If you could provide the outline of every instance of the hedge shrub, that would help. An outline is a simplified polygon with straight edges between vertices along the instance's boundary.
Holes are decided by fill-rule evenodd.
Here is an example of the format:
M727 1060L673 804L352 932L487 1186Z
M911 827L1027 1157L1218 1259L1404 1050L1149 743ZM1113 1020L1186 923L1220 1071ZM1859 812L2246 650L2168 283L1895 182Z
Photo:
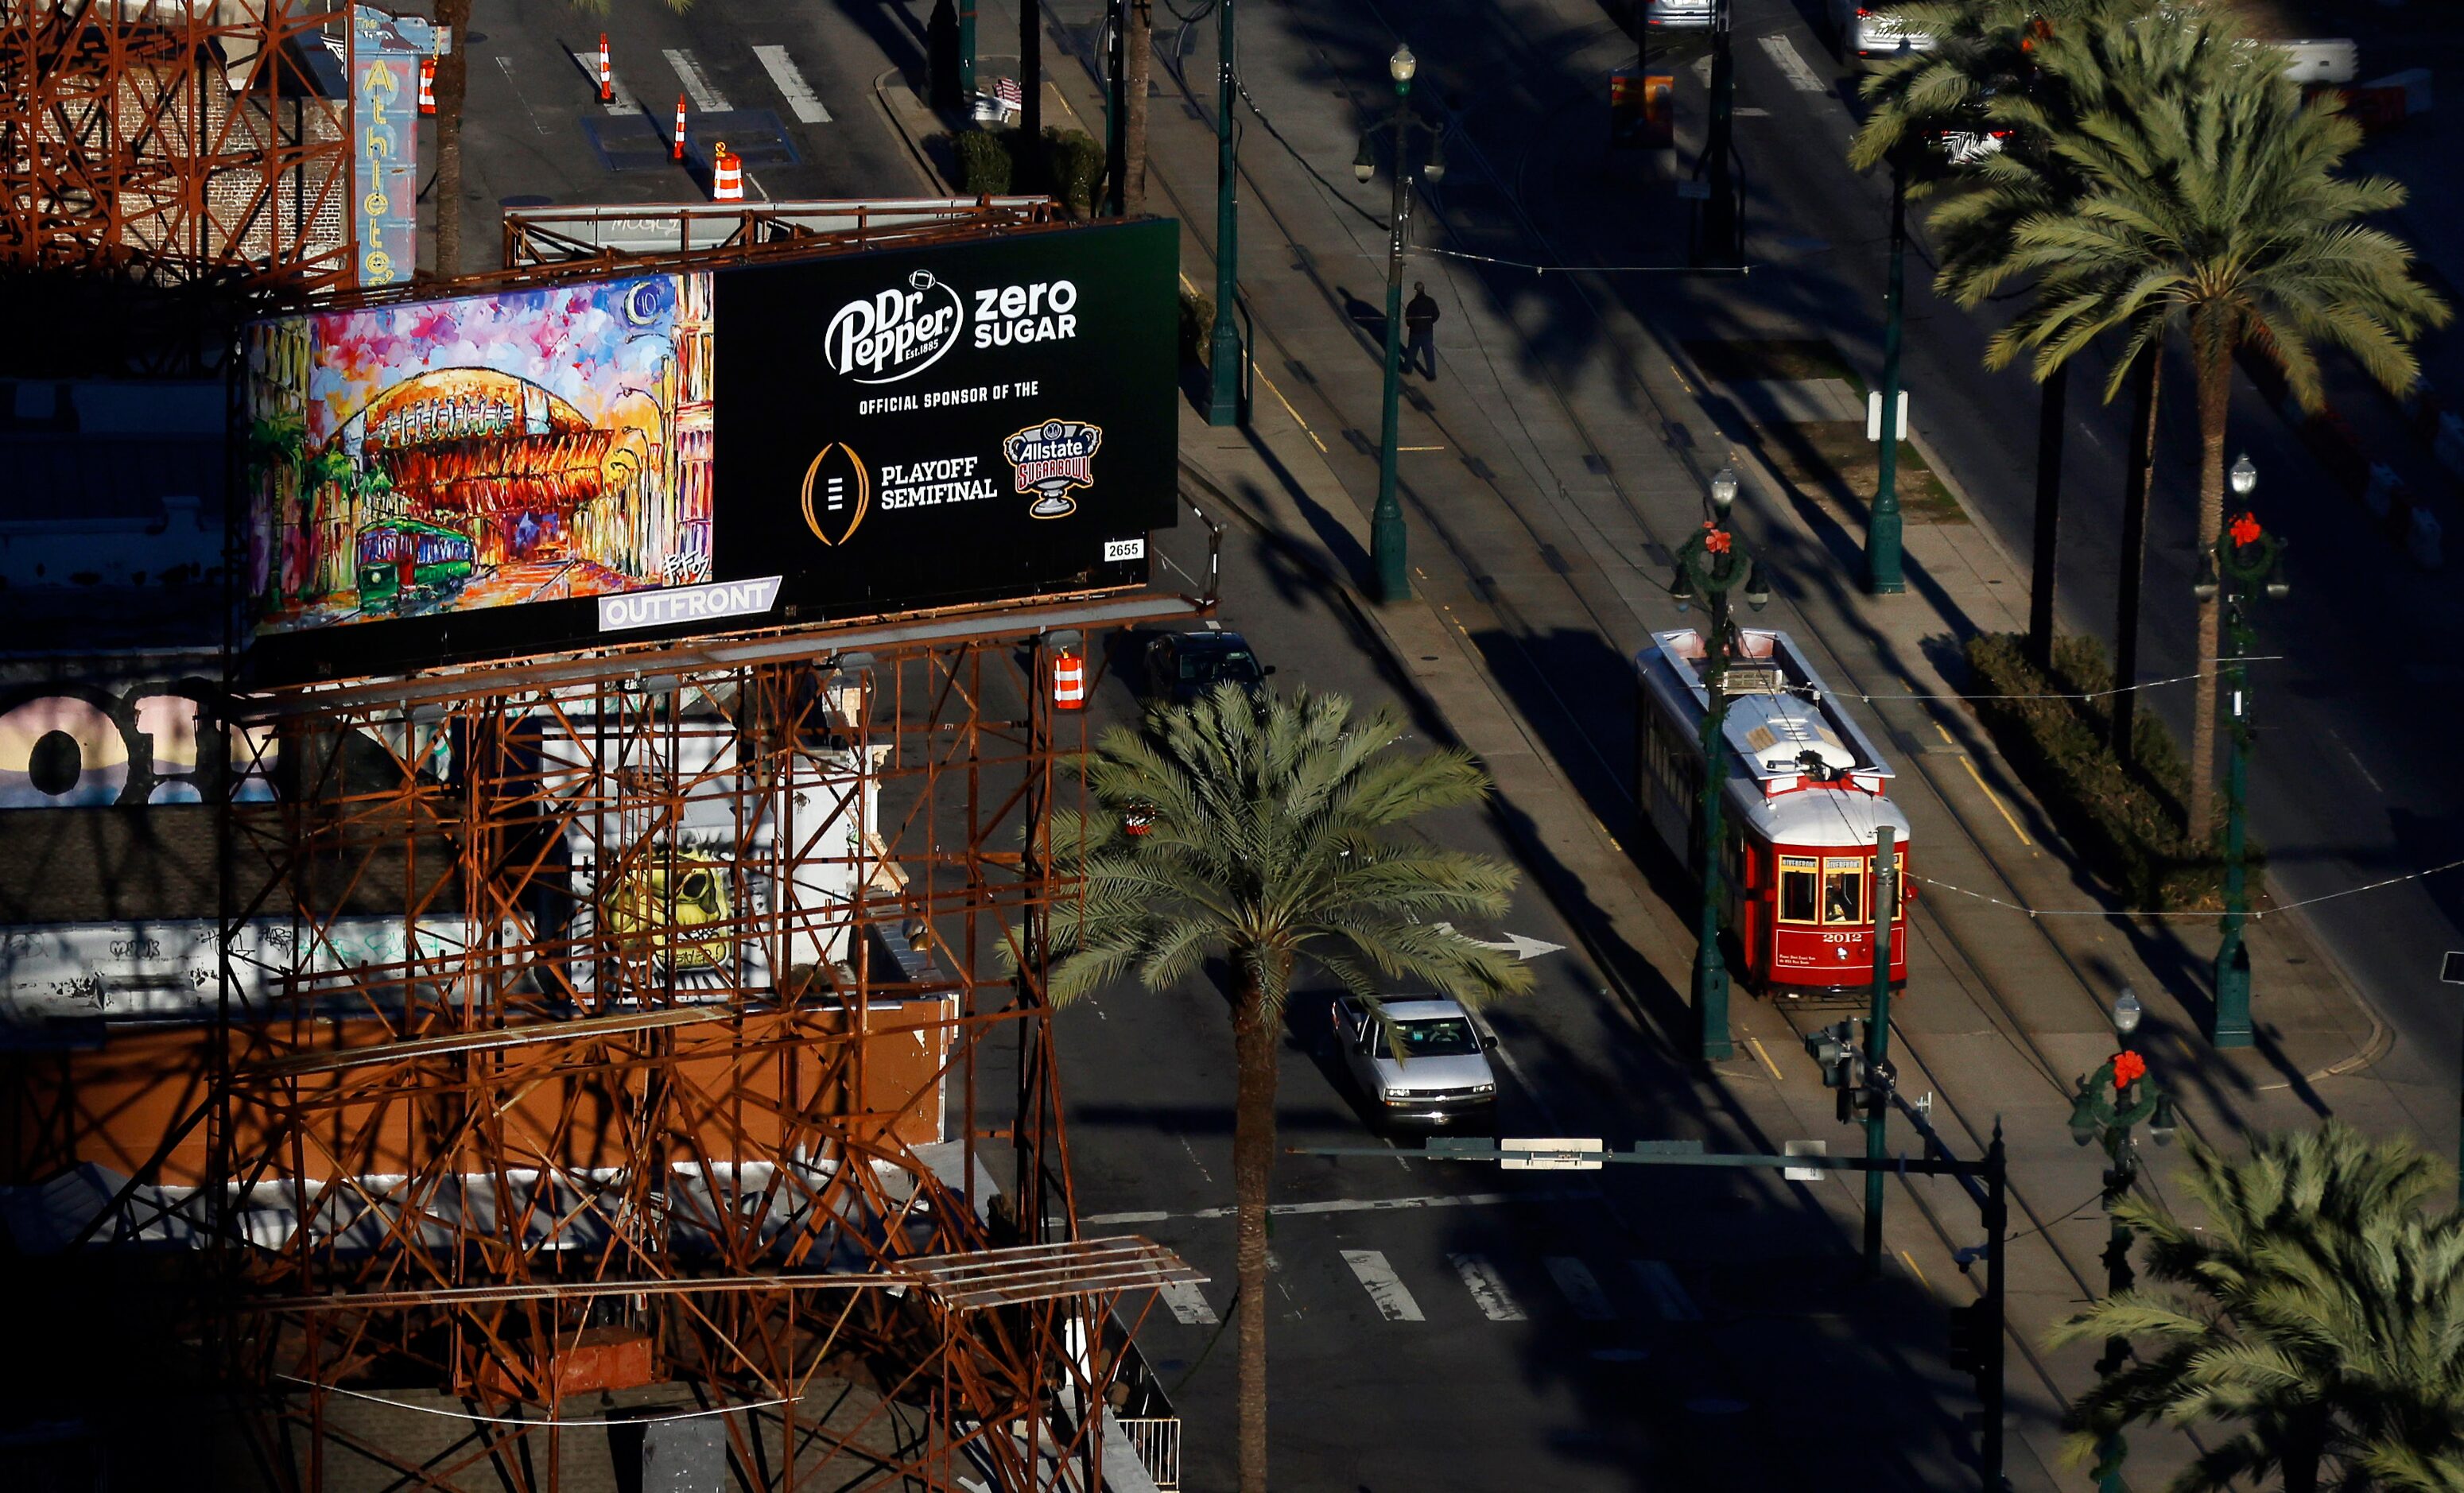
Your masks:
M2113 671L2097 639L2081 637L2057 638L2050 678L2030 660L2019 634L1985 634L1967 644L1976 712L2001 752L2090 867L2132 907L2186 911L2221 907L2222 862L2220 834L2194 839L2183 829L2189 777L2187 760L2162 723L2144 706L2133 717L2135 768L2123 763L2108 747ZM2255 843L2247 847L2254 872L2264 857ZM2096 695L2089 699L2045 698L2064 694Z
M1066 204L1079 218L1092 216L1095 195L1107 165L1105 146L1085 131L1048 126L1044 132L1044 180L1049 183L1052 194Z
M974 129L955 134L954 144L959 165L962 190L969 196L1008 194L1014 178L1014 147L1009 138L1017 132L1005 129Z

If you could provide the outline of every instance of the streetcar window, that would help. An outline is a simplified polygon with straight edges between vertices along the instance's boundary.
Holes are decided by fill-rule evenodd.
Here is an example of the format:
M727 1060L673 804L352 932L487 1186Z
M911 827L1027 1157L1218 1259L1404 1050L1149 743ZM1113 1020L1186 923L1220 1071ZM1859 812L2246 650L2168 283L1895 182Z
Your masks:
M1818 921L1818 876L1816 860L1810 857L1781 857L1780 862L1779 916L1782 921L1812 924Z
M1859 924L1866 921L1864 887L1865 879L1864 863L1859 859L1834 859L1826 862L1823 882L1824 923L1829 924Z

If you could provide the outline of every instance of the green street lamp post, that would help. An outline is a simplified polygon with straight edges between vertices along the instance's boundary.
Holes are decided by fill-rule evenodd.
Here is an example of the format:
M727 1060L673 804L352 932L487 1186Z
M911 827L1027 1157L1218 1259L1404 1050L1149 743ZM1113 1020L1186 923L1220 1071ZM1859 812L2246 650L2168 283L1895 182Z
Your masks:
M2247 509L2228 523L2211 557L2204 558L2192 592L2203 603L2223 593L2227 656L2223 661L2231 715L2228 751L2226 847L2221 938L2213 968L2214 999L2209 1040L2219 1049L2253 1045L2250 961L2241 933L2247 916L2246 867L2247 773L2252 738L2248 703L2246 657L2256 638L2247 609L2258 595L2280 600L2290 592L2279 572L2283 540L2264 532ZM2235 496L2246 500L2257 485L2257 471L2246 454L2232 467L2229 480Z
M1353 164L1354 178L1365 185L1375 177L1375 160L1370 136L1381 127L1390 133L1394 148L1378 492L1372 518L1372 555L1378 601L1389 603L1409 600L1411 593L1406 554L1406 532L1397 495L1397 459L1399 435L1399 384L1402 340L1402 255L1410 208L1409 141L1415 131L1430 137L1430 158L1421 172L1432 185L1443 179L1442 125L1420 119L1409 105L1409 92L1418 62L1407 45L1399 46L1388 62L1396 99L1392 119L1364 132Z
M1729 592L1739 590L1750 608L1759 611L1771 599L1758 566L1727 524L1739 486L1734 471L1724 468L1710 479L1709 497L1713 515L1679 550L1672 592L1681 610L1700 600L1710 616L1700 672L1705 694L1701 741L1705 769L1700 810L1703 885L1692 988L1698 1056L1705 1063L1729 1058L1734 1050L1727 1023L1729 981L1720 948L1720 860L1727 751L1724 734L1727 701L1725 677L1731 638Z
M959 0L957 12L959 44L958 70L959 108L973 109L976 93L977 35L977 0Z
M1904 313L1904 290L1906 172L1895 158L1891 168L1892 194L1878 450L1878 490L1868 516L1866 546L1869 591L1880 596L1905 591L1902 546L1903 520L1897 487L1902 348Z
M1888 1061L1893 920L1899 896L1895 826L1878 826L1872 888L1872 988L1867 1031L1866 1067L1869 1087L1865 1096L1867 1157L1878 1163L1887 1158L1886 1130L1890 1092L1896 1078ZM1887 1177L1879 1168L1866 1172L1863 1241L1865 1269L1871 1278L1881 1275L1883 1209Z
M2144 1008L2132 990L2124 986L2110 1014L2122 1048L2091 1076L2080 1078L2069 1125L2075 1144L2101 1143L2109 1160L2103 1175L2102 1202L2109 1218L2132 1187L2141 1165L2133 1129L2144 1122L2158 1146L2169 1144L2177 1129L2172 1100L2148 1079L2146 1061L2128 1044L2144 1017ZM2108 1297L2128 1290L2136 1280L2129 1257L2133 1240L2126 1223L2113 1217L2105 1256ZM2123 1493L2122 1467L2128 1447L2116 1430L2097 1441L2095 1471L2101 1493ZM2101 1377L2118 1372L2129 1354L2127 1338L2111 1338L2095 1370Z
M1706 267L1736 267L1742 264L1742 212L1733 165L1733 128L1735 79L1732 50L1734 0L1713 0L1708 88L1709 107L1705 143L1700 168L1707 173L1699 235L1695 244L1695 264Z
M1219 169L1215 316L1210 343L1210 395L1207 416L1210 427L1235 426L1241 417L1243 348L1236 323L1238 239L1237 209L1237 170L1234 114L1238 86L1235 60L1235 0L1219 0Z

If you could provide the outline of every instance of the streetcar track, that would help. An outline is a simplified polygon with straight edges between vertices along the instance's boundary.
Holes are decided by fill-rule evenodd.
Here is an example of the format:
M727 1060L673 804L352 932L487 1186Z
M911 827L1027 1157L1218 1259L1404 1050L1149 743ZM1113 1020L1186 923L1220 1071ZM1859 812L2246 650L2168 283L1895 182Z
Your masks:
M1459 564L1472 591L1502 626L1497 631L1528 667L1528 678L1540 685L1600 768L1615 793L1632 807L1638 801L1590 724L1570 705L1552 678L1541 669L1529 647L1530 625L1494 582L1481 580L1487 573L1439 515L1407 482L1397 484L1427 530ZM2000 990L1984 977L1982 964L1967 942L1922 905L1915 924L1954 956L1942 958L1946 969L1974 999L1998 1015L1997 1035L2025 1060L2057 1095L2067 1099L2069 1091L2055 1062ZM1590 272L1570 269L1565 274L1598 338L1619 392L1635 399L1660 425L1662 447L1700 487L1707 479L1697 448L1668 440L1665 431L1680 423L1617 336L1594 289ZM1449 135L1493 183L1514 182L1516 190L1499 193L1522 231L1551 261L1566 263L1553 239L1522 206L1522 190L1534 144L1526 144L1519 153L1511 178L1499 174L1488 152L1462 125L1470 111L1455 114L1457 127ZM1980 860L1994 882L2015 901L2025 902L1967 817L1954 810L1945 784L1918 754L1909 754L1908 770L1923 783L1956 832ZM2009 1198L2088 1301L2099 1296L2088 1272L2053 1232L2054 1224L2014 1179L2009 1186ZM1549 360L1534 357L1529 363L1558 413L1591 450L1606 450L1591 422L1576 409ZM1541 442L1525 428L1525 442L1558 488L1561 517L1605 542L1597 521L1567 494ZM1617 506L1649 542L1667 542L1615 470L1601 476ZM2102 1022L2106 1014L2091 993L2094 983L2068 950L2039 928L2033 932L2075 979L2079 997ZM1860 671L1848 668L1821 634L1809 628L1798 635L1810 641L1830 676L1859 687L1843 692L1867 693ZM1613 646L1619 629L1573 576L1564 576L1564 592ZM1242 165L1253 210L1264 210L1290 248L1301 243L1247 166ZM2068 1398L2025 1333L2008 1331L2049 1395L2059 1404ZM1484 483L1535 547L1543 542L1533 521L1493 477ZM1981 1153L1989 1137L1956 1100L1938 1089L1937 1100ZM1928 1198L1913 1188L1906 1191L1946 1250L1960 1247ZM1307 277L1340 322L1345 310L1310 257L1304 255ZM1632 318L1682 383L1686 383L1660 331L1639 316ZM1150 177L1175 204L1185 225L1202 222L1171 181L1157 173ZM1928 1072L1941 1072L1925 1056L1925 1046L1895 1021L1892 1027L1904 1051ZM1617 986L1624 1002L1645 1031L1651 1030L1637 999L1606 962L1601 974ZM1840 610L1838 624L1853 628L1880 653L1885 643L1871 626ZM1423 413L1455 450L1463 449L1458 427L1432 407ZM1782 599L1801 623L1814 622L1804 608L1819 598L1784 592ZM1335 396L1320 382L1311 387L1317 399L1342 422L1344 412ZM1256 332L1287 360L1291 352L1271 325L1259 323ZM1497 306L1503 301L1485 274L1476 268L1468 274ZM1197 102L1182 68L1167 69L1188 101ZM1570 86L1562 101L1542 120L1555 118L1580 99ZM2195 1116L2184 1112L2179 1122L2198 1139L2208 1139ZM1442 196L1423 193L1432 214L1443 227ZM1537 490L1541 485L1518 450L1513 462ZM1395 30L1374 1L1366 9L1391 33ZM1798 1029L1786 1007L1771 1002L1793 1032ZM1630 604L1617 596L1617 609L1630 611Z

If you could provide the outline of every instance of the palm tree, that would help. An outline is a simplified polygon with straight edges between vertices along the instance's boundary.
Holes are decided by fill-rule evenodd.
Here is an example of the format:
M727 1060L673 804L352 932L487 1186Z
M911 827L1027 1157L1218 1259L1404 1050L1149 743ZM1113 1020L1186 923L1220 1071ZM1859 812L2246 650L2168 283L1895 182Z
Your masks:
M1122 51L1123 85L1123 156L1117 197L1122 216L1134 217L1143 213L1147 159L1148 98L1152 66L1152 0L1123 0L1127 20Z
M2416 367L2406 340L2447 319L2450 310L2409 274L2410 253L2400 241L2357 220L2402 204L2404 188L2383 178L2350 180L2337 174L2361 137L2329 98L2306 103L2269 51L2243 37L2214 12L2185 8L2139 25L2113 19L2057 31L2037 50L2041 71L2079 99L2076 126L2050 137L2051 156L2084 184L2076 199L2029 209L2009 230L2009 252L1970 281L1979 298L2013 277L2035 275L2038 292L1989 344L1988 365L2004 366L2028 352L2039 379L2108 330L2122 333L2124 350L2105 386L2109 400L2143 356L2152 362L2177 329L2189 338L2202 446L2198 500L2199 552L2211 550L2222 529L2226 428L2233 352L2250 345L2277 361L2305 408L2321 403L2317 342L2343 347L2387 388L2409 387ZM2195 703L2189 828L2202 837L2212 829L2217 692L2203 684ZM2217 657L2221 612L2214 597L2199 604L2198 658ZM2025 126L2041 116L2034 99L1996 98L1988 114ZM1991 181L2003 179L1994 158L1985 165Z
M1239 1337L1239 1485L1243 1493L1265 1492L1266 1210L1274 1147L1279 1029L1297 966L1306 957L1352 991L1374 999L1379 977L1414 982L1471 1003L1529 988L1529 972L1504 955L1457 936L1438 918L1503 913L1517 877L1513 867L1487 857L1439 848L1401 831L1429 812L1479 803L1489 790L1485 773L1461 750L1392 755L1404 728L1390 712L1356 720L1342 695L1256 696L1227 684L1190 706L1151 706L1144 734L1115 726L1082 766L1098 813L1054 815L1055 862L1082 875L1080 901L1054 905L1048 997L1059 1005L1132 970L1153 991L1174 986L1218 956L1227 964L1236 1071L1234 1158ZM1145 827L1133 837L1122 826L1133 812Z
M433 90L436 101L437 169L434 184L436 214L434 271L439 276L450 279L462 274L462 175L461 124L468 88L469 25L473 0L437 0L437 25L451 28L451 48L437 60Z
M2260 1137L2240 1162L2194 1145L2182 1181L2206 1219L2194 1228L2141 1197L2125 1198L2116 1216L2149 1242L2149 1273L2177 1293L2119 1293L2055 1329L2054 1344L2120 1336L2152 1339L2139 1362L2120 1368L2072 1405L2076 1452L2132 1422L2221 1422L2235 1429L2172 1481L2170 1493L2200 1493L2277 1475L2286 1493L2313 1493L2321 1486L2448 1488L2464 1457L2464 1227L2453 1213L2425 1219L2422 1207L2448 1185L2440 1168L2404 1140L2376 1143L2332 1121L2318 1130Z
M1934 38L1934 49L1895 57L1869 74L1859 89L1875 107L1850 144L1849 163L1860 171L1890 161L1898 170L1916 161L1934 169L1920 172L1911 194L1965 174L1926 154L1923 135L1944 121L1973 121L1989 100L2008 93L2035 94L2045 118L2043 128L2012 132L2000 153L2028 167L2024 180L2034 206L2057 201L2078 188L2077 178L2059 168L2048 150L2049 134L2067 125L2066 90L2035 87L2035 48L2052 30L2112 16L2144 16L2156 0L1921 0L1891 11L1904 29ZM2040 669L2051 669L2057 574L2061 467L2070 363L2066 358L2037 377L2040 391L2028 647ZM1970 232L1943 239L1936 289L1969 306L1961 286L2008 244L2003 234ZM1938 237L1946 221L1936 217Z

